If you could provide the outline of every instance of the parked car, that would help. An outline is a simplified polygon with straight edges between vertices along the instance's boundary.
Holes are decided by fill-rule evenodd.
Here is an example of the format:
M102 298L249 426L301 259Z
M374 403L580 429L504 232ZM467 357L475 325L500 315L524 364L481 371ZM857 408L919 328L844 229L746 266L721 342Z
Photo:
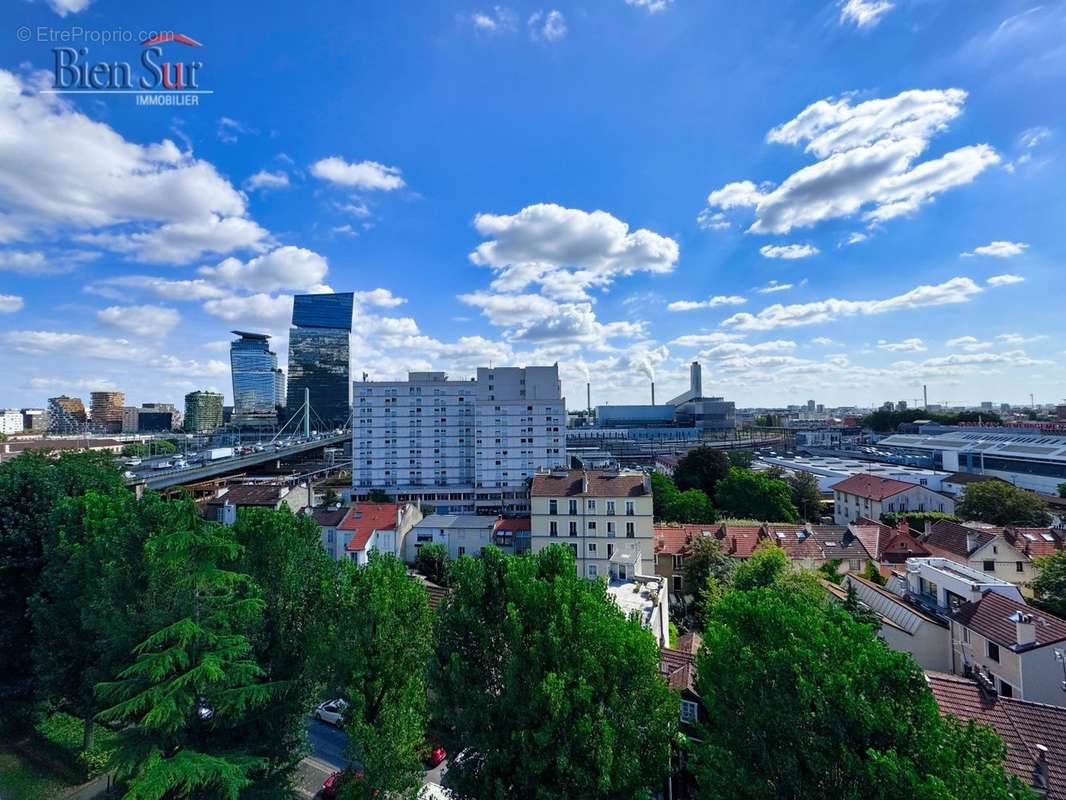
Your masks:
M447 752L441 744L430 740L426 744L426 749L424 755L424 763L427 769L432 769L439 765L447 756Z
M313 713L313 717L317 720L339 726L343 723L343 714L347 707L347 703L342 699L335 699L326 701L318 705Z
M142 461L139 457L130 457L126 462L126 466L137 466L141 465Z
M350 768L345 770L335 772L328 776L323 783L319 795L322 800L332 800L339 796L342 787L350 781L357 780L362 780L364 776L363 772L356 769Z

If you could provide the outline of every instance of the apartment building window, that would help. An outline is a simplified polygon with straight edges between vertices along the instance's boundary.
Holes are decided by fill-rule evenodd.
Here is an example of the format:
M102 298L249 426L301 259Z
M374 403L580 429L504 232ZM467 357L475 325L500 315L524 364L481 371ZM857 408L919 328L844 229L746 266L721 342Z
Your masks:
M458 547L458 556L461 557L465 555L466 551L465 547Z
M1020 573L1024 572L1024 563L1021 561L1017 561L1016 564L1016 572Z
M577 536L577 521L569 521L569 534L572 538Z
M568 512L571 515L576 515L578 512L578 507L577 500L571 499L568 504L569 507Z
M1013 692L1014 690L1012 685L999 678L999 692L1000 696L1008 698L1013 697Z
M596 513L596 500L592 499L587 500L587 506L588 512L592 513Z
M606 500L606 513L609 515L615 515L615 501L611 500Z
M558 501L555 499L551 499L549 502L549 514L554 515L558 515Z
M999 646L991 641L986 641L986 654L989 659L998 663L1000 659Z
M614 545L609 542L606 546L606 555L609 560L614 554Z
M633 501L625 501L625 513L627 516L631 516L635 514L635 506Z
M558 525L557 521L553 520L549 522L549 537L558 537Z
M615 524L613 521L609 521L605 524L607 525L606 531L609 538L613 538L616 533L615 528Z
M588 551L590 555L594 555L597 551L597 547L596 543L588 543Z
M684 560L682 555L673 555L673 568L676 572L683 568L683 562Z
M597 526L595 520L590 520L588 523L588 531L589 535L596 535Z
M696 721L698 714L698 705L692 701L682 700L680 707L680 720L684 723L692 723Z
M983 563L983 571L988 572L995 572L995 562L991 560L984 560Z
M962 639L964 643L969 644L970 642L970 629L963 627L962 630Z
M626 522L626 538L635 538L635 528L634 523L630 522Z
M329 545L333 545L335 541L335 533L332 529L327 531L327 542Z
M590 579L595 579L598 574L598 569L596 564L589 564L587 568L587 574Z

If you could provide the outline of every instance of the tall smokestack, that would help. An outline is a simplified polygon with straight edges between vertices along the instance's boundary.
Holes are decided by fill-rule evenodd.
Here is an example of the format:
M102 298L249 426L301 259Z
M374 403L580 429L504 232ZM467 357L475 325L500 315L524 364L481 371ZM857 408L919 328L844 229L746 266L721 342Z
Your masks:
M928 409L928 398L927 385L923 384L923 408Z
M590 418L592 413L591 396L591 383L587 382L586 386L587 392L587 407Z
M654 407L655 403L655 384L653 380L651 383L651 403Z
M701 367L698 361L693 361L690 367L690 389L695 397L702 397L702 382Z

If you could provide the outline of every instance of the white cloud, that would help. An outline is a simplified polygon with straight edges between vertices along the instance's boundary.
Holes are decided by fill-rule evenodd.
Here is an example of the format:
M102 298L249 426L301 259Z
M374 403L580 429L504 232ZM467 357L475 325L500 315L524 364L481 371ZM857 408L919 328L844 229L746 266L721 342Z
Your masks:
M760 248L760 253L764 258L793 260L805 258L818 254L820 251L816 247L809 245L788 244L775 246L771 245L766 245Z
M963 336L951 339L946 342L946 347L961 349L968 352L975 352L989 349L994 346L992 342L982 341L973 336Z
M960 114L967 93L958 89L905 91L892 98L872 100L853 105L850 98L819 100L788 122L772 129L766 137L769 142L799 145L820 160L794 173L777 187L756 187L752 181L733 182L708 195L708 208L754 207L755 219L748 232L782 234L830 219L863 213L863 219L879 223L912 212L947 189L971 182L981 171L999 161L999 155L987 144L965 146L928 161L916 163L932 136L941 131Z
M568 31L564 15L557 10L551 10L546 13L542 11L535 12L528 18L528 25L532 40L552 42L558 41L565 37Z
M831 346L837 343L834 340L828 337L817 337L811 340L811 345L824 346Z
M372 190L391 191L405 186L401 171L398 167L387 166L374 161L348 162L336 155L315 162L311 167L311 173L318 178L340 185L368 191Z
M630 369L639 373L651 381L655 381L657 368L667 359L669 352L665 346L654 347L647 345L636 345L629 350L627 357Z
M61 17L65 17L69 14L81 12L89 6L92 0L47 0L47 3L52 10Z
M372 290L356 292L354 293L356 302L381 307L395 307L403 304L407 302L406 298L398 297L393 295L390 290L382 288L377 288Z
M852 232L844 244L850 245L857 244L865 241L869 238L868 234L860 232Z
M789 340L773 340L754 344L745 342L725 342L717 344L699 353L699 360L716 361L722 361L742 356L748 356L766 353L786 353L794 351L796 347L796 342Z
M898 342L892 342L884 340L879 340L877 344L877 348L883 350L893 352L922 352L927 350L920 338L909 338Z
M743 337L739 334L730 334L718 332L708 333L684 335L671 341L670 344L685 347L699 347L705 345L714 345L729 342L737 341Z
M104 123L90 119L56 95L38 94L34 78L21 79L9 71L0 70L0 130L5 131L4 158L0 164L0 239L25 239L37 230L51 233L61 229L86 230L124 225L151 239L159 223L172 230L214 226L215 232L231 234L232 219L263 236L265 232L246 218L245 197L217 172L213 165L184 153L170 140L144 145L129 142ZM227 234L203 249L221 252L251 243L245 235L236 245ZM124 230L117 243L133 243L137 240Z
M0 294L0 313L13 313L21 310L24 306L24 299L20 296L14 295Z
M328 271L328 264L324 257L310 250L293 246L284 246L245 262L233 257L227 258L214 267L200 267L199 274L230 286L255 292L268 292L283 289L308 290L321 285Z
M135 305L133 306L111 306L97 312L97 318L104 324L141 337L163 337L170 333L181 320L180 314L175 310L167 307L151 305Z
M995 287L1014 284L1022 282L1025 280L1023 276L1012 274L1005 274L1001 275L989 277L986 282L988 286Z
M364 219L370 216L371 212L369 208L365 203L357 201L342 203L336 203L335 207L339 210L361 219Z
M39 251L0 250L0 272L9 272L29 276L40 276L62 274L73 270L76 263L94 258L96 254L84 252L72 252L55 255L50 257Z
M704 301L687 301L685 300L670 302L666 308L670 311L679 312L688 311L706 308L713 308L728 305L741 305L747 302L745 297L734 295L718 295L710 298Z
M625 0L627 5L643 9L652 14L659 13L669 8L674 0Z
M256 136L260 133L258 130L244 125L237 120L223 115L218 121L217 134L217 138L222 142L231 144L237 142L242 134L246 134Z
M598 321L590 303L559 303L539 295L529 294L514 295L476 292L458 296L462 302L479 308L493 325L509 328L508 337L516 341L525 341L539 345L552 344L567 344L602 347L613 337L633 338L644 335L644 323L623 321L604 323Z
M265 170L261 170L248 178L245 182L245 188L251 191L260 190L267 190L284 188L290 185L289 177L287 173L281 170L270 172Z
M474 221L475 230L490 240L482 243L469 256L473 264L491 267L497 273L491 288L501 292L519 292L534 283L540 284L545 293L558 300L585 300L588 287L609 285L615 277L637 272L668 273L673 269L679 255L678 244L673 240L642 228L630 233L628 224L603 211L587 212L551 204L534 204L512 215L478 214Z
M166 224L150 231L130 234L102 233L77 235L78 240L130 255L143 262L152 263L186 264L208 254L222 254L242 249L261 250L269 239L268 232L252 220L248 218L211 216L194 222Z
M997 341L1008 344L1020 344L1029 343L1042 340L1048 338L1044 335L1025 336L1016 333L1000 334L996 337Z
M876 27L883 16L893 9L894 4L888 0L843 0L840 5L840 24L850 23L861 29Z
M767 308L757 314L737 313L720 324L742 330L769 330L829 322L843 317L877 315L894 311L947 304L966 302L983 290L971 278L957 277L938 285L922 285L905 293L882 300L850 300L830 299L802 304L785 305L777 304Z
M1030 246L1026 243L1005 241L994 241L986 245L978 247L971 251L962 253L962 257L985 256L1003 258L1010 258L1021 254Z
M1021 145L1027 149L1032 149L1050 137L1052 133L1050 129L1044 126L1038 126L1025 130L1019 137L1019 141Z
M227 290L203 279L179 280L171 280L159 277L140 275L118 276L101 280L96 284L86 287L86 291L108 297L119 297L118 293L99 288L112 286L146 291L162 299L181 301L205 300L223 297L229 294Z
M62 332L35 330L17 330L0 334L0 340L17 352L33 356L59 355L70 358L73 353L80 358L86 357L122 361L142 361L150 357L149 351L124 339L117 339Z
M517 15L508 8L497 5L490 11L476 11L470 15L470 22L477 30L483 33L495 33L505 31L513 31L517 26Z
M209 300L203 304L203 308L207 313L220 318L230 323L240 323L275 330L287 328L291 319L292 307L292 296L288 295L271 296L265 292L244 297L233 296Z
M700 213L697 218L697 223L700 228L706 230L722 230L730 228L731 224L726 218L724 214L720 212L712 212L711 209L705 208Z
M770 294L789 290L794 288L794 284L788 283L782 283L772 279L765 287L758 288L755 291L760 294Z

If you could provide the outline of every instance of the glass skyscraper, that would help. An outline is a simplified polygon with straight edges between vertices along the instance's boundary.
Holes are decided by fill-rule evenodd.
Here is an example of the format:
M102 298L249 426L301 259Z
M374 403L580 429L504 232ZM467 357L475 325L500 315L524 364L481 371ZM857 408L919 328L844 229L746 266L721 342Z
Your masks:
M241 338L232 341L230 351L234 406L233 413L236 421L258 419L276 419L276 409L280 404L277 389L277 356L269 348L269 335L234 330L230 332Z
M294 297L292 324L289 336L288 413L295 413L304 402L304 391L308 389L312 411L312 427L339 427L347 421L351 411L352 388L350 363L354 300L353 293L331 293L326 294L298 295Z

